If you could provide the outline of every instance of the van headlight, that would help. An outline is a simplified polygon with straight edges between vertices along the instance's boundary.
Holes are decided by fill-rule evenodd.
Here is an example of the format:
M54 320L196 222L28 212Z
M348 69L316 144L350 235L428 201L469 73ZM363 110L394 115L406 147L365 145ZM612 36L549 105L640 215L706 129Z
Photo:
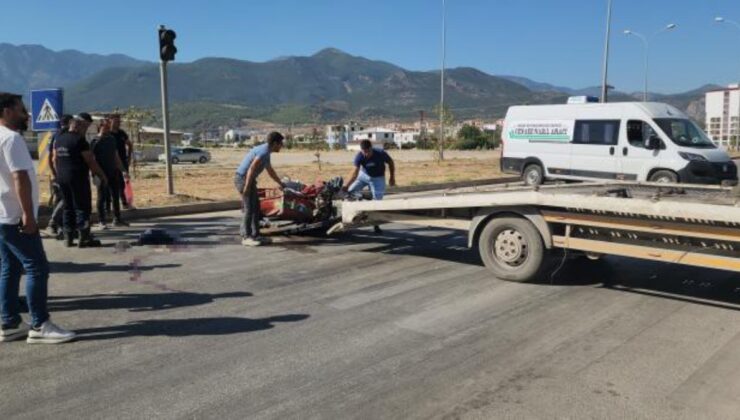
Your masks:
M679 155L684 159L688 161L697 161L704 162L708 161L704 156L697 154L685 152L679 152Z

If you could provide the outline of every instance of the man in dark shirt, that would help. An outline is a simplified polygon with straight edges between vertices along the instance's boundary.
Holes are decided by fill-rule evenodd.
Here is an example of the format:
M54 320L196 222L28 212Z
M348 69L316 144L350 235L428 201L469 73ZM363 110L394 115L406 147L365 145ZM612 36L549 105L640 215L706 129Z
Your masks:
M129 138L128 134L124 130L120 128L121 120L120 114L111 114L111 135L115 137L119 157L125 170L124 173L128 173L133 154L133 144ZM119 180L119 196L124 208L129 208L129 204L126 200L124 191L125 189L125 179L121 177Z
M50 203L53 210L50 218L49 227L50 233L58 239L61 239L62 225L63 221L62 219L64 204L56 177L53 155L54 145L56 138L69 130L69 126L73 118L71 115L63 114L60 120L60 128L52 137L49 146L48 161L47 163L50 169L52 176L50 189L51 193Z
M90 169L100 178L102 183L108 183L105 174L95 160L85 136L87 130L92 122L91 115L82 112L73 119L68 132L62 134L56 139L53 152L57 177L65 204L63 219L64 223L64 234L67 247L73 246L73 235L76 230L79 234L79 248L99 246L100 242L94 239L90 232L91 194L89 174Z
M97 182L97 207L100 225L102 229L107 229L107 207L112 204L113 213L114 217L113 222L113 226L128 226L122 219L120 211L120 187L122 179L128 177L127 172L119 156L117 144L117 140L111 133L111 118L105 117L100 123L98 136L92 141L91 146L95 159L105 174L108 181L107 185L101 182Z
M389 186L395 186L395 167L394 162L387 152L381 149L371 147L372 143L368 140L363 140L360 144L361 151L355 156L354 163L355 168L346 185L350 194L356 196L360 194L367 186L370 190L373 200L382 200L384 195L386 186L385 173L385 166L388 165L390 171ZM381 233L380 227L375 226L375 233Z

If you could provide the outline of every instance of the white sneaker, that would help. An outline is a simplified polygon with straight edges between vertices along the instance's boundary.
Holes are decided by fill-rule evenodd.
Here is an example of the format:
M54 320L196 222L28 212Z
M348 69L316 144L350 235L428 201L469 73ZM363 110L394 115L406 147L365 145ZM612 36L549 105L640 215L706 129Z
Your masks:
M252 247L256 247L262 245L262 244L263 243L258 240L251 238L243 238L241 242L242 245Z
M48 320L42 324L39 330L30 329L28 333L27 343L32 344L58 344L68 342L74 339L76 336L75 332L68 331L56 325L49 320Z
M0 342L7 342L19 339L27 336L29 331L29 326L25 322L21 321L16 327L12 328L4 327L0 326Z
M98 226L100 230L108 230L108 225L105 223L99 223Z

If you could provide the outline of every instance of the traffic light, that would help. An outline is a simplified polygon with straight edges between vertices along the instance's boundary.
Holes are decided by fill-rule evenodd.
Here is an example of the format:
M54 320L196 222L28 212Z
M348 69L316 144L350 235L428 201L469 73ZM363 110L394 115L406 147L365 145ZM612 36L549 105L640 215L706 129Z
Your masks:
M176 33L172 29L167 29L162 25L159 30L159 35L160 57L162 61L173 61L177 52L177 49L174 44L174 41L176 37Z

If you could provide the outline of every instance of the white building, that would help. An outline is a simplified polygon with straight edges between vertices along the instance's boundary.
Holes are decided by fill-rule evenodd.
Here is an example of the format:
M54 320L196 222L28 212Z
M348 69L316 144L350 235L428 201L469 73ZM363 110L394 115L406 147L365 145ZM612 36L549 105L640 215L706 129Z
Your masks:
M395 136L398 132L385 128L379 127L369 128L369 129L356 132L352 137L352 140L347 143L347 150L360 151L360 142L364 140L371 140L373 147L384 148L389 144L395 144Z
M401 132L396 132L394 136L394 141L397 147L401 148L405 145L416 145L420 138L422 134L418 131L403 131Z
M354 121L350 121L348 124L340 125L330 125L326 126L326 142L332 147L346 147L356 133L364 130L364 127Z
M717 146L725 148L737 148L740 142L740 84L732 84L725 89L714 91L706 92L706 129L707 133Z
M229 142L238 142L249 139L251 132L247 130L237 129L230 129L224 133L224 141Z

